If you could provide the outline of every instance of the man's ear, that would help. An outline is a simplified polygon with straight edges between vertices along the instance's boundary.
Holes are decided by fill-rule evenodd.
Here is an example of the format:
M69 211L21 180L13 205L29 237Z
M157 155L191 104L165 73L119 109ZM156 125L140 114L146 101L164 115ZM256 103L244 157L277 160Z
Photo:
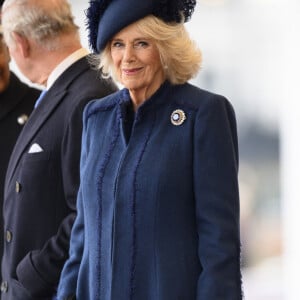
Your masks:
M21 51L20 52L24 58L27 58L29 56L30 52L30 44L27 38L15 32L12 33L12 34L17 48Z
M11 56L10 55L8 46L6 44L4 45L5 47L5 56L8 62L8 64L11 60Z

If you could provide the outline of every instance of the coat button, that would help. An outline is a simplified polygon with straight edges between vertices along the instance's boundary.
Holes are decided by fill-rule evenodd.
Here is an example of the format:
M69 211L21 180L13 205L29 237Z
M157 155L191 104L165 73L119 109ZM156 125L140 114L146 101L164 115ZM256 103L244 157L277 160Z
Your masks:
M17 120L18 124L23 125L27 122L28 118L28 115L24 114L23 114L21 115L17 118Z
M9 244L12 240L12 234L8 229L6 232L6 240Z
M21 189L21 185L17 180L16 183L15 187L16 193L20 193Z
M7 281L3 281L1 284L1 288L0 288L2 293L6 293L8 290L8 285Z

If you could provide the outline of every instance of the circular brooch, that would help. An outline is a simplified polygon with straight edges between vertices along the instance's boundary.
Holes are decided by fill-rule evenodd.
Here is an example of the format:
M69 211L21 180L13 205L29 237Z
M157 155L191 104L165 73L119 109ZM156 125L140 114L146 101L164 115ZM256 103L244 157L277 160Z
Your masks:
M183 124L183 123L186 119L186 116L183 110L179 109L178 109L174 111L173 111L171 115L171 123L176 126Z

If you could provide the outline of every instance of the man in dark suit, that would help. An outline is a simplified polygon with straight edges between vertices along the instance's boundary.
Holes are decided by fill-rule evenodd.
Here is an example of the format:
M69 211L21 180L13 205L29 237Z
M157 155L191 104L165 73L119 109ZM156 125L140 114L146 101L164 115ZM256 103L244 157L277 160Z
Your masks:
M34 104L40 93L40 91L22 83L14 73L10 72L9 65L10 59L7 48L3 40L1 26L0 29L0 137L1 141L0 154L0 227L1 233L3 232L2 213L4 186L4 181L9 158L19 134L27 120L34 107ZM2 257L3 241L3 233L0 236L0 257Z
M17 300L54 299L61 270L68 255L70 233L76 213L76 200L79 183L79 161L81 144L82 112L86 103L93 99L102 97L118 89L111 81L102 79L100 74L90 68L87 58L87 52L81 46L77 27L74 23L69 4L64 0L50 0L46 1L34 0L5 0L2 9L2 22L4 37L12 57L20 69L32 82L45 85L47 92L31 115L18 139L10 160L6 177L3 212L4 218L5 244L2 265L1 300Z

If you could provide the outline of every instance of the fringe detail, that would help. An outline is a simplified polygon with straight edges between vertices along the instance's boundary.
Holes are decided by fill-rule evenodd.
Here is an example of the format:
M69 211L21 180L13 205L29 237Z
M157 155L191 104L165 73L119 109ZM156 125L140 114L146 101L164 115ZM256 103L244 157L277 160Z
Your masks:
M134 294L135 290L135 283L134 281L135 277L136 265L137 243L137 238L136 234L137 230L136 219L136 205L137 183L137 171L139 167L141 162L147 146L154 127L155 120L153 119L152 125L145 139L145 141L142 149L138 158L137 163L135 167L134 174L133 191L132 210L131 212L133 220L133 237L132 254L131 259L132 261L130 279L130 298L128 299L133 299Z
M187 22L191 17L194 11L194 9L196 5L196 0L159 0L159 4L155 5L156 7L154 12L152 13L156 16L162 19L166 22L177 22L175 23Z
M196 4L196 0L158 0L154 1L153 15L157 16L166 22L172 22L181 23L182 21L187 22L191 17L194 11ZM89 44L92 50L96 53L98 53L97 46L98 27L101 20L102 16L112 0L90 0L89 6L85 12L86 18L86 27L88 31L88 36ZM126 6L126 1L124 5L124 10L131 8ZM121 6L124 0L119 1ZM139 0L142 1L150 1L148 0Z
M104 160L99 172L98 182L99 182L98 188L99 202L99 207L97 224L99 224L99 237L98 244L99 254L97 258L97 262L96 269L98 273L97 276L97 282L99 283L99 287L97 291L96 292L96 299L101 299L101 294L102 296L101 289L102 289L101 282L102 275L101 272L101 265L102 255L101 251L102 227L102 198L103 180L104 174L107 167L114 148L115 148L117 140L120 134L119 127L119 115L117 112L116 117L116 119L113 130L113 136L109 149L104 158Z
M86 23L86 27L88 31L88 36L89 44L92 49L96 54L97 52L97 46L98 26L104 12L109 4L110 4L111 0L90 0L88 9L85 12L86 17L87 19Z

